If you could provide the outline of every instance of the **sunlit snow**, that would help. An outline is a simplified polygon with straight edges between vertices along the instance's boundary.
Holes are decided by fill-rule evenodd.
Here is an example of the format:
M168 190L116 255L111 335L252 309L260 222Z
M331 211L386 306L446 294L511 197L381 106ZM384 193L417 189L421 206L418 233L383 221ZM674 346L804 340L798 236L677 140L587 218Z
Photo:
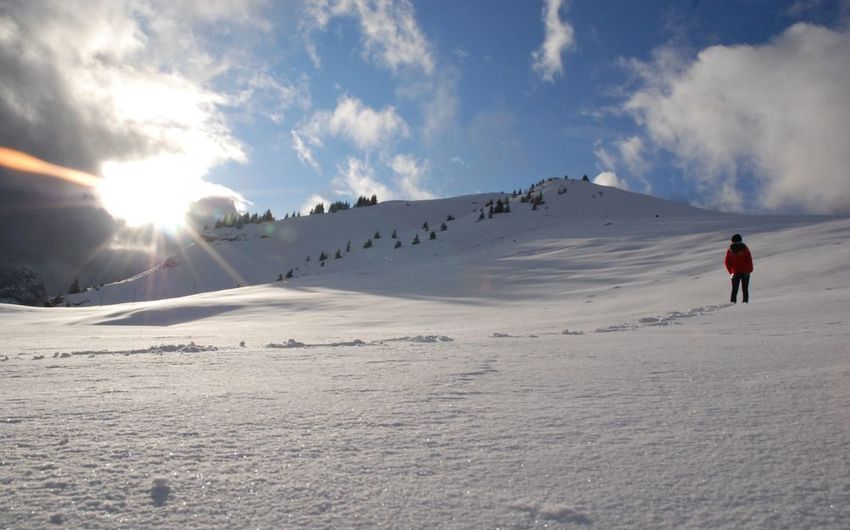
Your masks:
M546 202L536 208L512 198L509 212L478 220L486 202L508 196L496 193L429 201L397 201L330 214L205 232L204 238L145 274L70 298L76 308L0 307L0 527L167 528L846 528L850 519L850 244L850 218L746 216L715 213L584 182L556 180L537 188ZM742 233L756 260L749 304L729 304L729 279L721 263L731 234Z

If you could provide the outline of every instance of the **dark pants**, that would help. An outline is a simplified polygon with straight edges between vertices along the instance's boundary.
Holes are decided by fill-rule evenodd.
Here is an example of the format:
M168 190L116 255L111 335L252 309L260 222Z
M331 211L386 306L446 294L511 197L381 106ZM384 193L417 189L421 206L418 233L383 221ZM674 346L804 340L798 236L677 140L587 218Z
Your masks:
M750 274L734 274L731 279L732 285L731 300L732 304L737 302L737 296L740 284L742 289L743 303L748 303L749 295L748 291L750 278Z

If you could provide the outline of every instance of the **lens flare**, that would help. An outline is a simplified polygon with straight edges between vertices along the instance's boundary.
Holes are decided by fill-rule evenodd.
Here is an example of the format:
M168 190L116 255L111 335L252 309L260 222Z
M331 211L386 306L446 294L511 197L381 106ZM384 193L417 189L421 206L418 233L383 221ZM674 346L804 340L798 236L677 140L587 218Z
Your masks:
M93 188L97 186L101 179L94 175L81 171L50 163L25 153L10 148L0 147L0 166L18 171L39 174L61 179L76 184Z

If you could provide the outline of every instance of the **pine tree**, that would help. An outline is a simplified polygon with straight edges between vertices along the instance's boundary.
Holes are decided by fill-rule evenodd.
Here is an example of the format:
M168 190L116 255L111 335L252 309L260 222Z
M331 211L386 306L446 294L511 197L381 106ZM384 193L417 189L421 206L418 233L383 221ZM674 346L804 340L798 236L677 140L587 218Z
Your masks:
M346 247L346 251L347 253L350 252L351 245L351 241L349 240L347 243Z
M431 231L429 235L429 239L432 240L438 239L437 238L436 233L433 231Z
M279 274L278 279L277 277L277 281L283 281L284 277L283 278L283 274Z
M373 237L375 239L380 239L381 237L380 231L376 231L376 232Z
M453 215L449 214L446 220L447 222L454 221L455 219Z
M397 239L397 231L394 229L391 236L391 239Z
M421 243L420 242L418 234L416 234L414 239L411 244L413 245L417 245Z
M447 230L447 226L445 222L443 222L440 227L440 231L445 231Z
M68 291L69 294L76 294L81 292L80 284L79 283L78 279L75 279L71 285Z
M422 226L422 230L427 231L429 231L429 226L427 221L425 222L424 222Z
M292 278L294 274L292 269L290 269L287 273L285 277L287 279L288 279Z
M402 246L402 244L400 240L397 240L394 246L394 249L396 249Z
M334 213L338 211L348 210L351 206L348 202L340 201L336 201L330 205L329 209L329 213Z
M341 259L342 257L341 250L337 249L337 250L334 257L336 259Z
M368 240L364 243L363 248L366 249L371 248L373 245L373 243L372 239L366 239Z

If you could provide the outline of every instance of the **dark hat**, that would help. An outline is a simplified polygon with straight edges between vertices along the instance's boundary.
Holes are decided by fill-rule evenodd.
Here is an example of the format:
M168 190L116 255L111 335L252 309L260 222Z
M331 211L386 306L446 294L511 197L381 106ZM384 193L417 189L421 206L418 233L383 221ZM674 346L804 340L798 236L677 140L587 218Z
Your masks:
M731 238L731 242L735 243L736 242L741 242L742 240L742 236L739 234L734 234Z

